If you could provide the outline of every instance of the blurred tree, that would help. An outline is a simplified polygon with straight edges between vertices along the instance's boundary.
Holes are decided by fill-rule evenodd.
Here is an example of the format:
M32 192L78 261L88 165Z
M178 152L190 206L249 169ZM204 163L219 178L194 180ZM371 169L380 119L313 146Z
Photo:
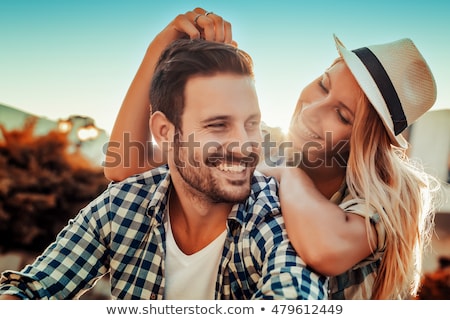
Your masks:
M3 141L0 140L0 251L23 250L39 253L54 240L55 236L80 209L86 205L104 190L108 183L103 174L103 168L92 165L80 152L68 153L69 141L66 133L54 130L43 136L33 135L37 118L29 118L22 129L8 131L0 124Z
M436 271L425 274L422 279L422 286L417 299L422 300L446 300L450 299L450 257L446 257L442 256L439 260L439 267Z

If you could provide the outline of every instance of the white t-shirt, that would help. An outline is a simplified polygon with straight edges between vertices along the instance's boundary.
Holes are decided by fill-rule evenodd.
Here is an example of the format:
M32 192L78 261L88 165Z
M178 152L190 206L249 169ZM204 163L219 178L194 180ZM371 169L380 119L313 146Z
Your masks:
M226 229L213 241L201 250L191 255L187 255L180 250L174 238L170 223L170 219L167 215L166 251L165 270L165 277L166 281L165 292L165 299L178 300L213 300L215 293L215 287L226 234Z

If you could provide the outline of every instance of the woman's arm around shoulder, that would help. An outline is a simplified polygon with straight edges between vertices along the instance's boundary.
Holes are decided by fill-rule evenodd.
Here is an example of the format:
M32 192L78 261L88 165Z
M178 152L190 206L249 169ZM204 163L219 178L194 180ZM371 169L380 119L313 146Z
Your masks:
M279 182L279 194L282 211L289 239L298 254L311 268L325 275L334 276L343 273L372 253L372 248L376 248L376 232L374 228L370 234L370 243L365 219L358 215L346 212L328 199L317 189L314 183L302 169L292 167L263 168L266 174L273 175Z

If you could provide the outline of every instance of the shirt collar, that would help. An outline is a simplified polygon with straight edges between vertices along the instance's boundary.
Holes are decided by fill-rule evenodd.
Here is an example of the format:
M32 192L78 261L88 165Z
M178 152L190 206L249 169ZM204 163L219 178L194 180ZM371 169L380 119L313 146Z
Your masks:
M172 188L172 184L169 170L167 165L151 170L151 172L158 171L153 175L160 175L161 179L158 184L155 181L154 188L155 188L154 192L151 192L151 198L147 210L147 215L156 219L158 223L163 223L164 220L165 210L169 200L170 189Z
M255 172L251 182L251 192L248 198L243 202L234 204L228 217L228 225L231 231L237 229L247 223L251 222L255 223L266 215L268 211L272 211L274 204L265 196L269 189L274 197L277 192L276 183L268 184L261 174ZM170 189L173 187L169 167L165 165L151 171L154 177L158 175L160 178L159 183L153 182L155 190L151 192L152 196L147 209L147 215L155 218L158 223L164 222L166 208L169 200ZM255 212L252 208L256 202L265 204Z

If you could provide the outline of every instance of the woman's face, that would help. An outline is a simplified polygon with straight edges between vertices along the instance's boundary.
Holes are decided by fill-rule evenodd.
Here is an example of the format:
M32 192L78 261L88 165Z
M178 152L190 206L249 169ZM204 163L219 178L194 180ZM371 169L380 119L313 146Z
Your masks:
M355 119L355 114L361 91L360 87L344 62L340 60L326 70L323 75L305 87L301 93L291 121L289 132L289 140L293 143L294 149L300 151L304 160L309 160L311 165L319 166L323 165L323 161L342 160L346 160L349 149L349 141ZM330 161L329 165L337 165Z

